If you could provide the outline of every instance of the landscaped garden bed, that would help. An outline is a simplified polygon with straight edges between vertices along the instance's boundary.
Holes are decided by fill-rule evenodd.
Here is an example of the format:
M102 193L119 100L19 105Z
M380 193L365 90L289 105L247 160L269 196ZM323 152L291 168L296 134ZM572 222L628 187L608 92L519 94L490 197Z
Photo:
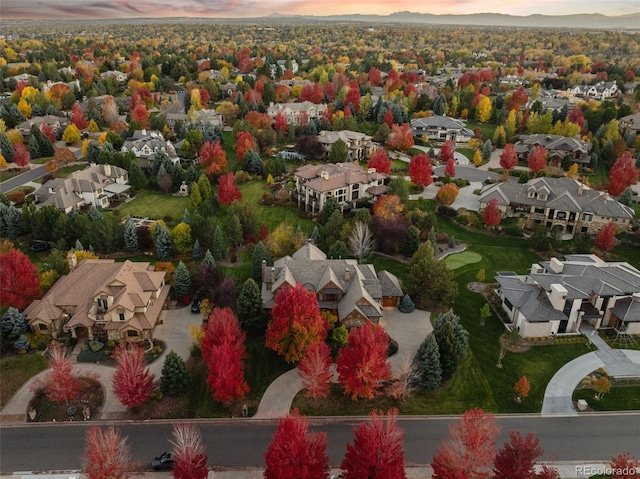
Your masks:
M47 422L78 421L95 419L99 417L99 413L104 403L105 394L102 386L98 381L88 378L80 378L81 385L79 394L77 398L67 403L57 403L49 399L43 391L38 391L29 403L27 413L27 420L30 422Z
M117 364L113 357L113 353L118 343L114 341L108 341L104 343L100 341L91 341L84 346L78 355L77 362L89 362L103 364L113 366ZM143 341L138 344L145 349L146 353L145 357L147 364L150 364L160 357L166 349L166 343L159 340L154 340L152 348L147 341Z

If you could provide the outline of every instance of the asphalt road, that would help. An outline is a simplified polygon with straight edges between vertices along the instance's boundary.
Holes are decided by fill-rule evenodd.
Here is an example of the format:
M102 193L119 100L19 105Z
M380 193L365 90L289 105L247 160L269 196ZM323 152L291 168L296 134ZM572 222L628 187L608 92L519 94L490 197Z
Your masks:
M609 460L613 456L626 451L636 457L640 456L640 413L600 414L567 417L515 416L499 416L498 421L502 429L498 444L506 442L508 430L517 430L524 434L532 432L538 437L544 452L543 461L581 461ZM19 425L3 426L0 430L0 474L20 471L56 471L81 469L81 458L84 448L84 433L90 423L71 423ZM276 421L243 420L216 420L194 421L201 429L209 458L209 466L241 467L245 466L264 467L263 455L271 441ZM429 464L443 438L448 437L448 427L453 418L434 417L430 418L404 418L399 422L405 430L405 460L408 465ZM135 423L127 422L112 424L128 437L133 460L146 467L152 456L171 449L170 441L173 421ZM332 464L338 465L344 456L346 443L352 441L352 429L364 418L324 418L311 421L313 430L326 431L328 439L328 452Z
M0 184L0 192L6 193L14 189L19 187L28 182L36 179L46 175L47 172L43 164L37 167L20 174L1 183Z

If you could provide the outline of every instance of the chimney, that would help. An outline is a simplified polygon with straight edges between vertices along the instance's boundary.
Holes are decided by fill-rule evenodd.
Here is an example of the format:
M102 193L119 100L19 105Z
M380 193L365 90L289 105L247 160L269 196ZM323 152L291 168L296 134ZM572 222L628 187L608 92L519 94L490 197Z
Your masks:
M104 170L103 168L104 173L106 176L110 176L111 174L111 165L109 164L104 164L103 166Z
M552 272L558 274L563 272L563 268L564 266L562 262L556 258L555 257L550 259L549 267Z
M70 272L72 272L75 268L77 264L77 258L74 251L70 250L67 256L67 262L68 260L69 268Z
M271 283L275 283L276 276L275 269L273 266L270 271L270 281Z
M266 269L267 265L266 260L263 259L262 262L261 277L263 282L267 281L266 280Z
M582 195L584 190L584 186L581 182L578 187L577 195L578 193L578 195Z
M568 292L566 288L559 284L551 284L550 289L548 293L548 297L551 304L553 308L559 311L563 311L564 309L566 296Z
M346 267L344 271L344 280L348 282L349 280L350 282L350 271L348 267Z

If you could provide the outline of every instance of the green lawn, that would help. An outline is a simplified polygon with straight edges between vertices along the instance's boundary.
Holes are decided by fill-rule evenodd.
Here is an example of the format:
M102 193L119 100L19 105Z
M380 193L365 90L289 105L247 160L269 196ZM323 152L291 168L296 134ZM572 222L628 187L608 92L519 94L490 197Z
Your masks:
M47 369L47 363L45 358L38 352L28 354L8 357L0 361L0 391L3 391L0 395L0 406L4 406L23 384L28 381L31 377L44 370Z
M475 152L475 149L462 147L464 148L457 148L456 151L462 154L469 159L471 164L473 164L473 160Z
M589 407L596 411L612 411L635 410L640 410L640 384L633 386L625 386L611 387L610 392L605 394L600 400L595 400L595 392L590 389L578 389L573 392L573 400L583 399L587 401Z
M467 127L472 130L478 128L481 130L483 137L483 141L486 141L488 139L493 140L493 136L496 128L496 125L487 124L481 123L467 122Z
M140 193L130 202L120 205L116 210L119 216L124 217L128 215L156 219L162 219L166 217L171 217L170 223L177 223L181 221L185 208L189 207L189 197L179 197L154 191L147 190Z
M62 167L57 170L57 176L61 178L67 178L72 172L81 170L85 169L87 165L83 163L84 164L80 164Z
M450 255L445 258L445 262L450 270L454 270L459 268L468 264L472 264L480 262L482 260L482 256L476 252L468 251L463 251L463 252Z

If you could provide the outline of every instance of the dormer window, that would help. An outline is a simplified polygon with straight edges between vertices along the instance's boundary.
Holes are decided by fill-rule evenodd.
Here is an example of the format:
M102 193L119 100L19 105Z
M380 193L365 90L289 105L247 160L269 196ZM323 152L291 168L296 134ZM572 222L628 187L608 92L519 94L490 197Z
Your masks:
M547 194L543 192L542 192L538 194L538 199L544 201L546 201L547 197Z
M528 197L530 198L534 198L535 196L535 191L533 190L529 190L528 193Z
M118 308L118 313L120 322L121 321L125 321L125 312L124 308Z

